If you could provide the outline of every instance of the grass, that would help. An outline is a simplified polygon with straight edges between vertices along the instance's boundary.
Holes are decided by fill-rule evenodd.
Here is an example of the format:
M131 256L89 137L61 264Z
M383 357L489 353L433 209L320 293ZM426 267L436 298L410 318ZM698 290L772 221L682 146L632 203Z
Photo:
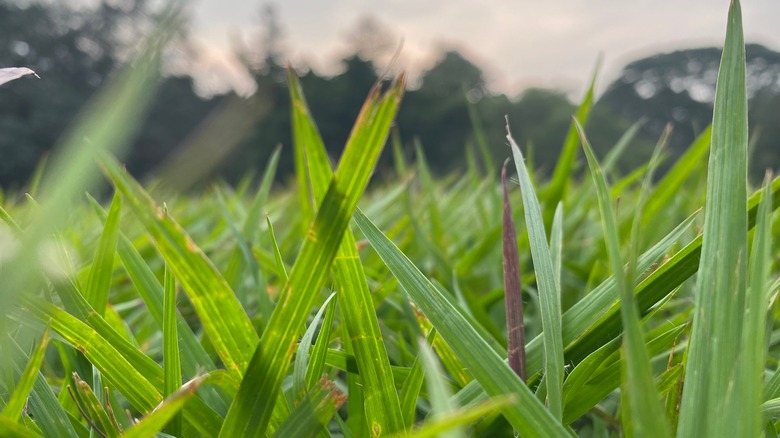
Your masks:
M748 188L744 47L739 2L731 4L712 124L665 176L652 177L663 156L663 137L651 163L628 175L615 175L611 166L630 143L634 126L603 160L592 153L585 124L593 96L591 86L574 118L562 159L549 182L526 166L521 148L508 133L507 156L513 156L519 184L503 190L487 147L472 148L466 173L433 178L418 144L414 163L394 140L395 178L365 190L403 96L404 77L368 95L337 168L333 169L296 77L289 74L297 178L294 186L271 190L279 153L273 155L257 188L248 180L234 188L218 182L201 194L183 195L134 180L115 157L132 133L126 121L139 118L153 90L166 28L151 38L132 68L119 75L78 122L32 197L3 193L0 214L0 297L5 305L0 324L0 436L17 436L437 436L777 436L780 393L778 366L778 253L772 250L780 235L780 215L774 213L780 180L768 178L762 188ZM101 171L114 191L109 205L78 195L91 188ZM575 175L581 143L592 180Z

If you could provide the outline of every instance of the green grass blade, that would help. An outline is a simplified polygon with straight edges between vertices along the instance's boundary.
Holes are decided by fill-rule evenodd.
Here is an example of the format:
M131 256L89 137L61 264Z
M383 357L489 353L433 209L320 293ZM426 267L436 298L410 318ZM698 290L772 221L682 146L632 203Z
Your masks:
M310 356L309 363L306 374L307 387L311 388L323 377L325 364L328 351L328 345L335 315L336 305L327 306L324 320L313 349Z
M347 229L338 250L333 266L337 291L344 322L358 364L365 402L365 410L371 435L377 435L402 430L404 426L403 417L388 357L382 339L382 335L376 315L373 310L374 304L366 279L353 233ZM299 136L308 139L305 149L313 194L316 201L321 202L333 178L333 173L324 146L309 112L297 79L290 77L291 95L295 108L293 115L298 119L298 125L309 134Z
M280 272L283 282L286 283L289 279L289 277L282 256L281 252L279 248L272 223L270 219L270 216L266 215L266 220L270 237L274 252L274 256L277 266L279 272Z
M36 438L43 436L33 431L14 421L4 418L0 418L0 436L8 438Z
M529 389L477 332L456 307L449 303L411 261L358 210L355 216L356 223L366 237L399 282L405 291L422 310L486 392L492 396L515 394L518 401L502 409L502 413L521 435L531 437L538 436L557 437L568 436L567 431L535 397Z
M726 37L717 83L712 126L712 143L710 151L704 230L692 332L688 353L678 429L678 436L732 437L737 436L755 436L762 427L752 415L747 418L737 415L752 398L749 387L741 384L738 373L745 353L741 344L743 332L742 327L746 302L747 260L747 144L748 143L745 52L739 0L733 0L730 7ZM758 406L749 406L748 409L758 410Z
M637 437L670 436L669 427L660 405L658 393L656 388L640 322L639 310L634 297L634 280L626 274L620 248L619 233L616 218L605 177L586 137L580 125L575 121L590 169L596 190L610 262L620 295L621 305L621 319L624 327L623 348L626 362L623 373L623 403L628 406L631 421L630 431Z
M557 279L551 256L540 205L533 187L529 178L522 153L511 135L507 120L507 139L511 146L523 199L525 219L536 278L537 288L540 295L545 358L545 379L547 386L548 406L553 416L560 420L562 416L562 389L564 374L564 359L562 339L561 305L560 300L560 284Z
M239 380L251 359L252 352L259 340L251 323L230 287L217 269L179 224L162 209L158 208L150 196L112 157L102 157L101 162L105 172L117 188L125 197L129 205L154 241L159 252L190 299L212 344L227 368Z
M168 424L170 428L170 422L175 420L184 406L193 396L196 390L209 376L204 375L193 380L187 383L160 403L153 411L121 435L124 438L144 438L154 436ZM176 433L170 433L174 436L181 436Z
M181 387L182 381L182 375L178 341L178 335L176 323L177 308L176 303L176 289L175 280L172 274L166 267L165 271L164 286L164 308L163 325L162 330L163 334L164 386L163 396L167 397L173 394ZM180 435L182 426L182 416L177 414L172 418L167 430L167 432L175 436Z
M43 362L45 350L48 344L48 330L46 330L34 350L22 374L20 379L2 411L0 417L8 420L17 422L21 420L23 411L32 390L40 369Z
M81 379L76 372L73 376L74 385L68 387L68 390L78 406L81 413L91 427L92 435L96 434L104 437L113 438L118 436L120 432L117 425L110 418L103 405L87 382ZM101 391L99 387L96 390Z
M767 291L770 281L772 258L771 214L773 201L767 177L763 192L763 198L759 208L749 263L749 286L743 323L742 343L745 357L741 365L742 369L739 376L740 384L745 386L745 392L749 398L741 407L740 417L744 419L752 419L754 435L758 435L757 429L761 427L762 417L755 407L763 402L764 384L764 373L767 349L765 340L767 322L766 317L769 295Z
M469 102L467 106L468 110L469 118L471 122L475 139L482 157L483 164L487 177L493 177L496 173L496 164L493 159L480 119L475 104Z
M220 434L225 437L238 435L263 436L266 428L299 332L326 278L347 228L350 216L363 192L387 137L391 123L395 116L404 87L404 81L402 77L380 98L378 88L371 92L360 114L343 154L337 171L320 206L319 210L290 274L290 278L281 292L275 311L249 366L236 398L231 406Z
M293 382L293 393L296 400L304 397L309 388L308 384L307 373L310 363L310 350L315 333L325 312L329 307L331 300L337 295L334 291L326 300L315 316L311 323L305 332L299 344L294 361Z
M115 193L103 230L98 243L98 247L90 270L86 287L84 291L85 297L90 304L100 315L104 315L106 306L108 302L108 297L114 264L114 255L116 252L118 230L121 205L121 198L118 193Z

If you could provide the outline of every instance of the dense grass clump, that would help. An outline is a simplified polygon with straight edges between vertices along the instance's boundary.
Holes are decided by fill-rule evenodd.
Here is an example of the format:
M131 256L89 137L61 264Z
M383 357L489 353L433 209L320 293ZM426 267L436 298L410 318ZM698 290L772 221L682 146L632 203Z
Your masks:
M506 155L513 157L518 184L501 184L488 151L471 152L468 170L439 179L431 176L420 148L412 165L399 144L393 144L397 176L365 190L403 97L404 76L369 93L336 169L332 167L296 76L289 75L297 180L288 187L272 187L279 151L272 156L258 185L249 178L235 187L217 183L199 195L172 194L163 184L139 184L110 153L119 151L152 93L166 27L150 39L140 59L99 96L63 144L61 157L29 186L29 197L4 194L0 211L0 299L4 304L0 334L0 435L5 436L391 436L725 436L776 436L780 375L773 372L777 363L778 240L780 223L774 213L780 180L768 178L762 188L747 187L747 120L744 49L739 2L732 2L712 124L664 176L653 176L664 155L665 133L651 162L628 175L617 175L613 166L632 140L632 129L606 157L595 157L586 133L592 88L575 115L558 167L549 181L537 175L508 130ZM110 204L79 196L99 178L99 170L114 189ZM587 162L585 178L573 176Z

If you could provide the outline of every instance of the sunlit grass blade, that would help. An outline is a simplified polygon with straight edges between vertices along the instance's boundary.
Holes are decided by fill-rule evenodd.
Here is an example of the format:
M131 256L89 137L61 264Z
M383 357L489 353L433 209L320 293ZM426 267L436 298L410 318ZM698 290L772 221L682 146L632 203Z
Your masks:
M43 436L18 423L5 418L0 418L0 436L11 438L38 438Z
M640 323L640 314L634 296L634 285L633 272L627 275L621 253L617 221L605 177L581 126L575 121L590 169L596 191L610 263L620 296L621 304L621 318L623 326L623 350L625 357L625 365L622 375L622 402L630 414L630 429L633 434L640 437L663 436L670 436L669 426L662 411L650 364L650 359L644 341L644 337Z
M118 193L115 193L98 245L92 265L90 269L87 283L84 291L85 297L95 311L102 315L105 313L105 308L108 302L108 297L114 262L114 256L116 251L119 220L121 205L121 198Z
M189 382L182 386L160 403L155 409L126 431L120 436L123 438L143 438L154 436L175 418L179 414L186 402L192 398L196 390L208 377L206 374ZM179 436L177 433L172 436Z
M374 305L352 231L347 227L333 263L333 269L344 325L347 331L358 365L363 392L366 415L371 434L376 435L402 430L404 424L397 392L395 388L389 361L376 315L373 310ZM309 112L301 89L296 77L290 75L291 96L294 106L292 116L298 120L297 125L307 133L297 137L308 139L304 149L306 155L309 175L314 200L321 203L334 176L324 146ZM357 403L350 403L350 409Z
M523 315L523 302L520 278L517 239L511 207L509 201L506 177L506 168L509 161L508 158L502 168L501 177L503 196L503 216L502 220L503 228L502 234L504 287L507 334L507 353L509 365L522 380L526 381L525 341Z
M705 211L705 220L699 274L697 280L694 319L688 354L678 428L678 436L701 436L716 437L757 436L762 427L756 415L740 416L745 408L757 413L759 406L750 406L755 398L750 392L758 389L743 383L741 374L752 372L739 366L745 357L743 323L745 315L747 280L747 143L748 139L745 52L739 0L733 0L730 7L725 41L715 95Z
M48 344L48 330L46 330L34 350L12 394L7 400L5 406L0 414L0 418L7 419L11 421L21 421L23 411L32 390L40 369L43 362L45 350ZM7 335L4 333L0 335Z
M229 372L240 378L248 365L252 352L259 340L251 323L232 290L218 270L180 225L163 209L159 208L146 191L112 157L102 157L101 162L105 172L118 190L123 194L134 213L154 241L157 249L192 302L201 321L203 328Z
M179 352L178 335L176 323L177 308L176 301L176 289L175 280L172 274L166 267L164 281L164 307L163 324L162 331L163 335L164 387L163 396L167 397L173 395L180 387L182 383L182 377L181 364ZM182 422L182 416L175 413L166 431L175 436L181 434Z
M300 399L304 397L309 388L308 384L307 373L310 363L310 351L314 335L323 317L325 311L329 308L331 300L337 295L334 291L326 300L317 313L302 337L297 350L294 362L293 381L293 393L296 399Z
M344 395L336 388L334 384L323 380L314 387L308 394L295 408L273 435L273 437L283 438L290 437L307 437L314 436L331 420L345 400Z
M358 226L407 293L426 315L486 392L491 396L516 394L517 402L505 407L502 412L518 433L524 436L544 436L555 437L568 436L568 432L534 396L528 388L476 331L456 307L449 303L411 261L358 210L354 216Z
M277 267L284 284L288 281L289 277L286 268L281 252L279 248L272 223L269 215L266 215L266 220L268 228L269 235L273 249L275 262L276 262Z
M382 97L376 87L368 97L345 148L337 171L320 206L315 219L293 267L289 279L280 294L275 311L247 370L236 398L231 406L220 434L225 437L239 435L262 436L270 418L271 409L278 394L299 332L317 297L333 262L348 225L350 216L363 192L387 137L391 123L395 117L405 83L403 75ZM399 425L403 425L399 407Z
M560 294L560 284L557 279L550 252L541 208L537 196L529 178L522 153L512 137L507 120L507 139L510 143L518 175L523 201L525 220L540 299L544 346L545 380L547 388L548 406L553 416L560 420L562 416L562 389L564 374L564 359L562 337L562 324Z

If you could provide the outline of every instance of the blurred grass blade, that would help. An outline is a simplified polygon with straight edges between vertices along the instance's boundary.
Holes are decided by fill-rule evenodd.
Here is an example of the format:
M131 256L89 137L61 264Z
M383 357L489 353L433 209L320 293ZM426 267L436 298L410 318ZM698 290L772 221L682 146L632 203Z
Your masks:
M308 394L295 408L273 435L273 437L283 438L290 437L311 437L316 436L318 431L328 424L345 400L344 395L336 388L334 384L323 380L314 387Z
M120 436L124 438L144 438L154 436L168 424L179 414L186 402L192 398L196 390L209 376L203 375L187 383L173 393L163 401L150 413ZM172 436L180 436L176 434Z
M400 402L405 424L407 430L411 428L415 423L417 402L424 380L425 375L421 353L418 353L408 375L403 384L400 395ZM428 334L426 340L427 345L431 345L437 333L434 328Z
M482 418L502 409L502 407L513 403L512 396L498 397L492 398L478 404L468 406L456 409L447 414L433 418L426 422L409 434L404 436L410 438L431 438L445 436L447 431L459 426L464 426L473 423Z
M452 412L457 408L451 399L451 391L444 376L444 372L439 363L435 354L432 349L424 340L420 339L419 345L420 349L420 353L425 371L425 379L428 390L428 398L431 405L431 413L428 419L434 419ZM465 432L459 424L453 426L450 430L441 433L440 437L447 438L453 438L466 437Z
M98 243L97 250L90 270L86 287L84 291L85 297L95 311L102 316L105 314L105 308L107 304L114 263L114 256L116 252L121 204L121 196L115 192L103 230Z
M503 194L503 230L502 234L504 287L507 334L507 353L509 366L524 382L526 379L526 367L522 291L520 280L519 263L517 239L511 207L509 200L506 179L506 167L509 162L507 158L502 168L501 179Z
M155 243L157 249L184 290L195 308L204 330L229 372L239 379L248 365L252 352L259 340L251 323L232 290L215 266L184 230L165 210L158 207L147 192L112 157L102 157L101 163L107 176L111 179L115 186L126 198L128 203Z
M634 299L634 278L627 278L621 251L616 218L605 177L581 126L574 120L591 172L596 191L610 263L620 296L621 304L621 319L624 327L623 348L626 363L623 372L622 401L630 413L630 427L631 433L638 437L657 437L670 436L668 424L660 406L658 393L654 383L650 360L644 341L638 308Z
M546 200L547 210L545 213L545 223L551 223L554 212L554 209L558 202L564 200L571 180L571 176L576 168L579 139L575 126L572 124L569 129L560 155L551 180L548 187L542 197ZM599 58L591 78L590 84L575 114L575 119L583 125L586 125L594 99L595 82L600 68L601 61Z
M0 417L11 421L18 422L22 420L22 414L42 365L46 348L48 344L48 330L45 330L40 340L34 350L13 392L0 413ZM7 334L3 333L0 335L4 336Z
M717 82L712 125L712 143L710 151L704 231L693 321L678 428L678 436L701 436L716 437L757 436L761 430L759 407L751 405L755 400L754 392L762 393L759 388L744 384L743 380L752 370L743 369L740 365L748 352L742 344L744 337L758 335L743 332L743 320L746 303L747 275L747 142L748 138L745 51L742 28L740 1L733 0L730 6L726 36Z
M303 398L309 389L307 375L307 371L310 365L311 358L309 353L315 333L325 312L329 307L331 300L337 295L334 291L326 300L313 319L300 341L294 361L293 382L293 393L296 400Z
M522 153L512 137L507 120L507 139L510 143L518 175L523 201L525 220L540 299L545 358L545 379L547 387L548 406L553 416L559 421L562 417L562 389L564 374L564 359L562 339L562 324L560 294L560 285L557 279L551 256L539 201L529 178Z
M176 289L175 280L172 274L166 266L164 277L164 311L162 332L163 336L163 343L164 387L163 396L167 397L172 395L180 388L182 381L181 363L179 354L178 335L176 324L177 307L176 302ZM168 433L177 436L181 434L182 424L182 418L180 414L175 414L170 423L167 429Z
M356 358L365 400L365 413L371 434L376 435L402 430L404 426L403 417L386 350L382 340L382 335L374 309L374 304L352 230L347 227L333 263L334 276L344 323ZM304 132L297 138L306 138L307 142L304 149L307 155L307 164L314 198L319 204L326 195L326 190L333 180L333 172L326 153L325 147L308 110L299 82L294 75L290 75L291 95L294 106L293 116L298 120L298 125ZM355 404L353 399L349 407L354 408Z
M39 247L48 236L63 224L74 199L97 180L98 172L94 165L94 158L101 151L120 151L138 127L146 107L153 95L159 74L162 48L175 30L173 24L177 16L176 7L172 6L167 9L168 17L160 26L143 44L139 55L132 64L116 74L114 79L86 105L73 126L57 146L57 152L47 178L41 184L41 209L27 231L15 257L4 264L4 278L0 288L0 302L8 303L27 289L27 283L36 273L39 260Z
M276 309L247 370L236 397L230 408L220 435L224 437L241 435L260 436L264 434L299 332L317 297L333 262L348 225L350 216L363 192L384 144L399 105L405 82L403 75L382 97L378 88L373 89L366 101L345 148L337 171L320 205L317 215L291 271L289 280L280 293ZM403 425L402 417L398 422Z
M488 142L485 136L485 132L483 127L475 104L469 101L467 105L469 117L471 122L475 139L482 157L483 165L487 176L492 178L496 173L495 163L491 154Z
M5 418L0 418L0 436L7 438L36 438L43 436L27 428L20 424Z
M1 85L28 75L32 75L39 79L41 78L32 70L28 68L24 67L9 67L7 68L0 68L0 85Z
M524 436L538 436L559 437L568 436L568 432L534 396L528 388L476 331L456 307L449 303L411 261L358 210L354 216L358 226L407 293L426 315L486 392L491 396L516 394L517 402L503 408L502 412L518 433Z

